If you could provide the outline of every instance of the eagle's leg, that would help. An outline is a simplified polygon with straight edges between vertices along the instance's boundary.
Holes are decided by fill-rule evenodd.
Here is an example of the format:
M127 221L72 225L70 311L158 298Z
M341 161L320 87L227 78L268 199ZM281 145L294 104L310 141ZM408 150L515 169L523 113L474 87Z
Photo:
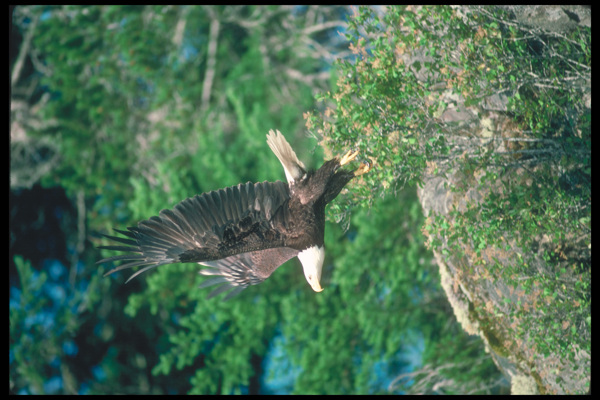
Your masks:
M352 150L350 150L341 158L340 162L340 166L343 166L349 163L355 159L359 152L358 151L352 152Z

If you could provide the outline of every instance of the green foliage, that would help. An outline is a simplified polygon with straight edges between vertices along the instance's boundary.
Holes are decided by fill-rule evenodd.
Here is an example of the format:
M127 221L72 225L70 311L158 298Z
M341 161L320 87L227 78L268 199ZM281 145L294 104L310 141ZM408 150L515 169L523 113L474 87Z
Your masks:
M388 7L384 15L377 15L372 8L359 7L349 25L348 37L357 60L340 60L337 89L320 97L327 107L324 113L307 115L306 124L335 152L351 143L377 167L364 177L365 188L339 202L335 211L342 217L358 202L371 204L386 193L395 193L406 185L421 184L432 176L450 176L450 189L457 200L448 215L436 215L424 226L432 246L442 254L458 261L462 257L488 271L490 278L509 283L514 291L524 290L532 296L543 296L533 303L534 311L516 302L511 317L528 327L527 332L510 332L505 339L520 344L528 334L538 352L574 362L577 347L590 352L591 335L590 316L591 126L588 85L591 69L591 29L579 27L566 33L544 32L516 23L501 9L486 7L459 10L449 7ZM462 124L441 119L445 112L452 108L461 113L460 107L476 111L478 119ZM502 114L489 111L489 102L501 96L509 98ZM476 128L487 118L505 118L505 125L489 128ZM489 257L490 253L514 251L518 259L495 261ZM482 195L477 203L470 197L475 190Z
M42 394L45 377L42 373L44 365L49 363L48 358L52 358L53 353L60 352L60 347L55 343L51 346L43 346L43 341L38 338L43 335L43 328L39 328L37 324L30 327L25 327L28 308L35 314L39 313L44 307L48 306L48 301L37 296L47 279L47 275L43 272L36 280L30 264L26 262L20 257L15 257L15 263L19 272L20 279L23 284L22 296L19 300L20 307L9 307L11 338L19 337L19 342L11 346L14 350L15 365L18 370L10 373L16 378L25 377L31 380L31 386ZM27 362L29 358L29 351L36 355L32 358L33 363ZM41 349L46 347L49 357L43 355ZM12 385L20 386L17 382Z
M19 256L15 256L14 261L19 275L20 289L13 288L9 299L10 365L10 391L25 389L28 394L45 394L51 380L61 375L65 391L69 393L76 393L77 383L74 377L75 363L67 359L59 362L65 353L69 354L76 345L73 341L77 331L90 315L101 299L99 293L107 288L108 283L99 276L93 277L85 287L72 287L66 292L61 288L58 276L50 276L44 271L38 272L33 269L30 262ZM64 274L66 270L58 263L52 275Z
M321 115L308 114L306 126L333 143L332 147L338 149L350 142L359 148L366 158L372 159L379 168L363 179L378 190L361 193L361 198L373 199L383 192L395 192L405 185L421 182L428 161L432 166L459 159L445 136L454 135L450 126L444 125L435 117L449 107L439 88L439 81L443 78L446 87L465 97L465 106L479 104L486 97L499 92L511 93L508 109L521 126L533 129L528 134L544 143L544 138L551 138L555 151L545 149L536 154L548 153L544 160L583 167L582 173L589 174L589 111L585 111L581 94L583 87L569 84L575 74L585 77L590 59L587 52L589 36L585 30L573 31L565 41L545 37L540 45L548 47L546 57L537 57L535 65L529 65L531 58L523 52L533 44L527 44L524 31L509 25L504 32L485 9L472 15L473 20L467 23L450 8L392 7L380 18L376 17L373 10L365 7L358 10L347 34L357 61L340 60L337 66L341 69L336 91L320 97L321 101L329 101L327 110ZM376 37L368 43L361 34L361 28ZM533 79L530 71L534 66L540 74L540 80ZM481 157L487 155L483 147L472 151ZM507 161L489 160L477 167ZM406 53L412 56L410 65L403 57ZM450 43L460 43L459 53ZM545 85L541 82L557 82L553 85ZM407 26L414 32L404 32ZM564 54L557 61L557 54Z

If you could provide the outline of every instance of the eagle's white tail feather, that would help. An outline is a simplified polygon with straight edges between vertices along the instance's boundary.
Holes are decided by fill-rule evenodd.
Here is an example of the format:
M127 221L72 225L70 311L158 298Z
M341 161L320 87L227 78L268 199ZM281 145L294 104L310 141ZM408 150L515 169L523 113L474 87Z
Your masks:
M298 179L300 179L305 172L305 166L297 157L294 151L281 133L277 129L276 131L270 130L267 136L267 143L273 152L282 164L288 183L291 183Z

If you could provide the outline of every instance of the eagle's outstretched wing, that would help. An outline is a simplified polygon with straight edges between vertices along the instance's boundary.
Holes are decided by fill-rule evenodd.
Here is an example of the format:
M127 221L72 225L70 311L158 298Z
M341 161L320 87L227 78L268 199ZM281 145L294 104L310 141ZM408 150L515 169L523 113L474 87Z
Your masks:
M198 262L211 268L200 272L205 275L219 275L203 283L201 287L222 283L227 283L211 293L210 297L232 287L240 287L226 297L236 294L248 285L260 283L284 262L297 255L299 251L285 247L285 217L289 196L288 184L278 181L241 184L188 198L174 206L173 210L163 210L156 216L140 222L137 227L129 227L127 231L115 230L126 237L105 236L127 246L105 246L99 247L107 250L126 251L131 253L106 258L98 262L128 261L120 266L109 271L107 275L124 269L144 266L131 276L128 281L147 270L162 265L179 262Z

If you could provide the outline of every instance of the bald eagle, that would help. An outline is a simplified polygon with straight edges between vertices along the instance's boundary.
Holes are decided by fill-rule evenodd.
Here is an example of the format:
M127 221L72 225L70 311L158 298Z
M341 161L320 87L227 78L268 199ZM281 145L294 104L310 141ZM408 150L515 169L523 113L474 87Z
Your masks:
M208 299L232 288L223 300L231 298L250 285L255 285L265 281L280 265L297 256L302 264L306 279L314 291L321 292L320 278L324 259L325 208L351 179L369 171L371 166L364 162L354 171L339 169L354 160L359 152L348 151L344 156L327 161L317 171L308 171L280 132L271 130L267 136L267 143L282 165L287 179L287 184L280 181L241 184L195 196L182 201L169 210L161 210L159 215L140 222L126 231L115 229L122 237L103 235L108 238L125 245L101 246L101 249L130 252L100 260L97 264L118 261L128 261L108 272L105 276L124 269L144 266L129 278L127 282L145 271L165 264L194 262L207 267L201 270L200 274L214 277L202 283L200 288L221 284L209 294Z

